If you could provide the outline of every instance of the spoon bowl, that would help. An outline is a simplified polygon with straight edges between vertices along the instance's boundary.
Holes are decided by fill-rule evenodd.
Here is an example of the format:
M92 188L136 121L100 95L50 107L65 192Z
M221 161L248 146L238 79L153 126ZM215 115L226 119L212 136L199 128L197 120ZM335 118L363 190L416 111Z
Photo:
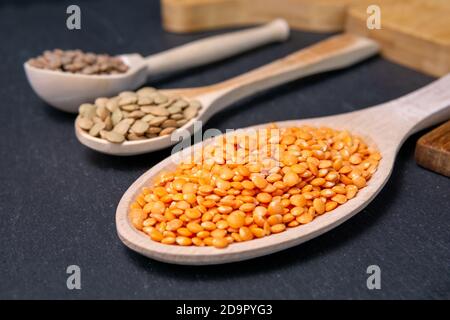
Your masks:
M120 144L115 144L99 138L93 137L79 127L75 120L75 131L78 139L83 145L100 152L115 155L133 155L145 153L165 148L177 143L180 137L187 138L202 127L194 125L196 121L205 122L212 116L226 107L243 98L264 90L296 79L323 72L347 67L374 55L378 52L378 45L373 40L347 34L332 37L319 43L237 77L215 84L203 87L166 90L161 92L170 95L177 95L190 100L194 99L199 101L202 106L197 116L169 136L165 136L142 140L132 141L125 141Z
M26 75L31 86L38 96L47 103L63 111L72 112L76 112L80 104L87 101L92 101L99 97L115 95L115 93L137 87L145 83L147 76L147 72L144 58L138 54L120 55L119 56L129 68L125 73L110 75L87 75L41 69L32 66L27 62L23 63Z
M289 35L289 28L285 20L278 19L265 25L244 30L211 37L192 42L185 45L143 58L140 54L127 54L119 56L129 68L126 73L110 75L87 75L41 69L31 66L28 62L24 63L25 72L31 86L38 96L53 107L67 112L76 113L80 104L87 102L92 102L95 98L112 96L121 91L136 89L145 83L148 76L153 77L206 64L235 55L262 45L277 41L285 41ZM221 50L217 50L220 46Z
M147 171L130 186L119 202L116 213L116 226L119 237L127 247L146 256L160 261L177 264L199 265L227 263L249 259L273 253L300 244L324 233L339 225L365 208L381 190L391 175L396 155L404 140L413 133L444 120L450 118L450 94L448 90L450 79L449 75L417 91L395 100L378 106L339 115L308 119L283 121L275 123L279 127L290 127L305 124L316 126L324 126L341 130L345 129L364 138L369 145L374 147L383 155L378 168L366 186L359 191L356 197L335 209L316 218L310 223L289 229L284 232L253 240L231 244L226 249L217 249L213 247L186 247L162 244L151 240L148 236L134 228L128 218L129 207L144 186L149 186L158 173L175 168L177 159L183 158L183 154L190 154L195 145L171 156ZM264 128L267 124L248 127L242 130ZM207 144L211 140L205 140L202 144Z

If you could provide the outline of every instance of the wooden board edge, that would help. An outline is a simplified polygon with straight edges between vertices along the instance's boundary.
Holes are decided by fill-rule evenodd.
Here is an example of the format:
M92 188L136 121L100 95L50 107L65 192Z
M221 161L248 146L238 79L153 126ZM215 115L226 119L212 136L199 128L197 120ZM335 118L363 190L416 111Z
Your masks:
M258 24L270 21L276 18L283 18L287 20L291 28L305 31L318 32L335 32L342 31L344 27L347 7L346 3L354 0L343 0L331 5L325 5L319 1L314 2L304 1L300 1L293 9L291 0L277 0L277 10L269 10L265 9L255 10L250 14L248 14L250 8L255 6L254 1L240 0L216 0L212 1L198 0L183 1L177 0L161 0L161 11L163 24L163 28L167 31L177 33L183 33L196 32L216 29ZM258 3L260 8L270 7L265 3Z
M444 131L444 134L450 134L450 120L445 123L422 136L423 137L419 138L416 144L415 155L415 159L417 164L425 168L443 175L450 177L450 151L443 150L436 147L436 145L431 142L430 139L433 140L433 136L442 130Z

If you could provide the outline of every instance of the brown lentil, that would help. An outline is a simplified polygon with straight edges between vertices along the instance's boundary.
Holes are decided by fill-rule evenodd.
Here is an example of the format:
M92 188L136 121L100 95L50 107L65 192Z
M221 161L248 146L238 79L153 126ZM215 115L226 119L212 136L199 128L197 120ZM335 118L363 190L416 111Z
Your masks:
M191 109L190 114L197 115L200 105L198 101L186 101L179 97L168 97L155 89L150 87L145 87L135 92L129 91L122 92L117 96L109 98L97 98L93 104L87 102L79 106L79 116L77 120L77 125L91 136L105 139L113 143L121 143L126 140L131 141L149 139L170 134L185 124L179 121L187 120L181 111L172 115L180 115L179 120L167 119L170 114L169 108L173 105L177 105L184 106ZM235 175L230 171L224 173L224 177L229 177L228 180Z
M87 75L105 75L125 73L129 68L119 57L115 57L105 54L96 54L88 52L86 53L79 50L67 50L55 49L53 51L48 50L38 57L28 60L28 64L37 68L63 72L84 74Z
M221 147L206 145L200 153L195 153L203 160L193 157L184 161L173 172L162 172L151 187L146 187L130 206L129 219L134 226L148 235L153 240L165 244L205 246L213 246L217 248L226 248L229 244L260 238L311 222L316 217L333 210L356 196L359 189L365 187L378 166L381 156L376 150L366 145L363 140L345 131L339 131L328 128L317 128L305 126L278 129L273 127L263 130L265 140L272 144L267 158L251 163L248 156L261 145L250 146L238 139L239 134L229 141L220 136L215 140ZM242 163L225 161L223 150L236 150L243 153ZM268 133L276 129L279 135ZM89 107L85 109L86 114L92 112ZM278 150L280 157L272 153ZM274 159L281 159L277 163Z

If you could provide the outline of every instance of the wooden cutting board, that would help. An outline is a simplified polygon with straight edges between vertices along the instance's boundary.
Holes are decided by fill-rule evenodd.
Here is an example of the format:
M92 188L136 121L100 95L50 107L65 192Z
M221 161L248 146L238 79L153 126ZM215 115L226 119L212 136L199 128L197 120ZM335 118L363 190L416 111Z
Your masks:
M376 39L380 43L383 56L398 63L434 76L441 76L450 72L450 0L292 0L161 0L162 6L163 23L166 30L174 32L190 32L260 23L279 17L285 18L293 29L322 32L334 32L344 30ZM367 6L375 3L381 7L381 30L368 30L367 25Z
M426 168L449 177L450 177L450 121L447 122L421 137L417 142L415 154L416 162L420 165Z
M366 27L367 15L367 4L355 4L349 7L346 22L346 31L367 36L376 40L381 44L381 52L384 57L398 63L434 76L442 76L450 72L450 0L378 0L374 2L381 8L381 29L370 30Z

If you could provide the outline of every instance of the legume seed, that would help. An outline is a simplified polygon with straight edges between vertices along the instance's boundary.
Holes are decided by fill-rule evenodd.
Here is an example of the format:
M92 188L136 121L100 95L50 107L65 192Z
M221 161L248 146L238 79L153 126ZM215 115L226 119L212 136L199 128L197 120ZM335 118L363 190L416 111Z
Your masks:
M146 122L141 120L137 120L133 125L132 124L131 131L137 135L142 135L148 130L149 126L150 125Z
M102 130L106 127L105 123L97 123L93 125L89 131L89 135L94 136L92 137L97 137L99 134L101 130Z
M159 136L169 135L170 134L177 129L174 127L170 127L163 129L159 134Z
M86 118L82 117L78 119L78 124L80 127L81 128L85 130L90 130L94 124L94 122L88 118Z
M110 132L105 132L105 134L104 135L107 140L114 143L120 143L124 141L125 139L124 135L119 133L115 131L108 131Z

